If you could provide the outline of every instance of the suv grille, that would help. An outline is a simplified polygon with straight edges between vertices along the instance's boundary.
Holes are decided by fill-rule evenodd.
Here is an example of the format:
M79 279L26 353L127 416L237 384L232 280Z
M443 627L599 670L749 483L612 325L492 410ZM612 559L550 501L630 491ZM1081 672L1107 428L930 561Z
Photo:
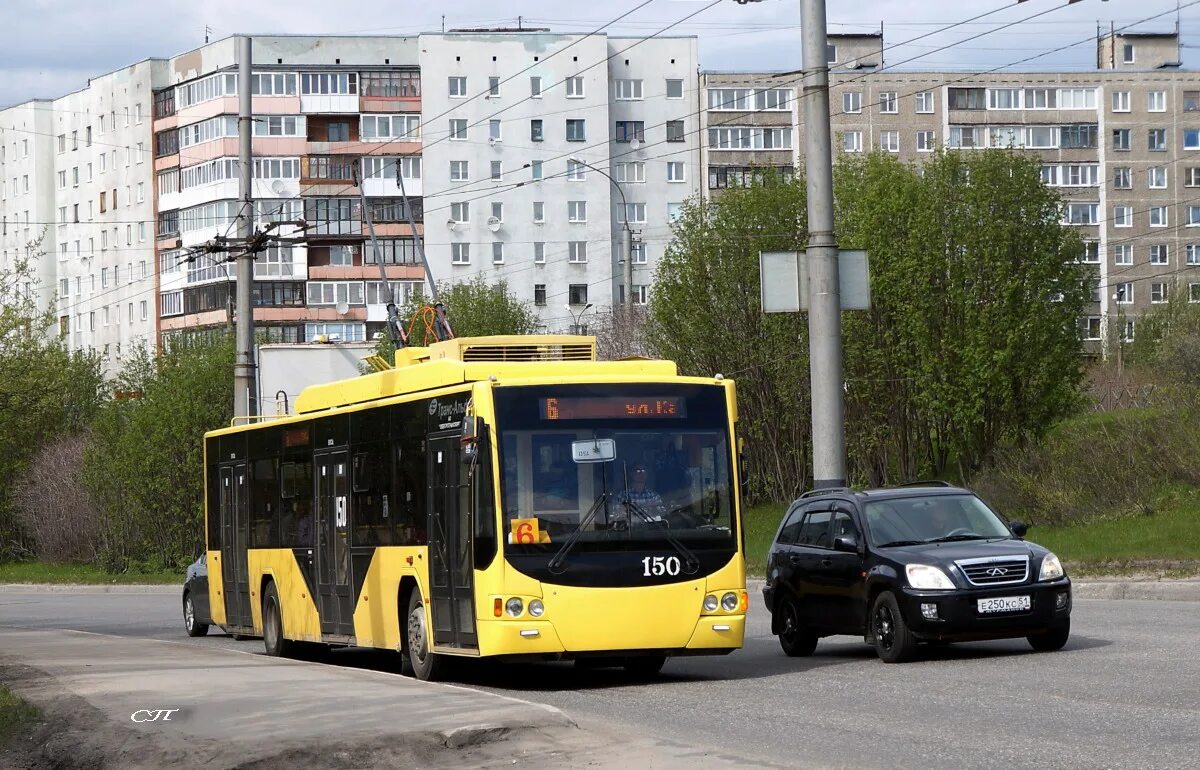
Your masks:
M956 563L972 585L987 586L1022 583L1028 578L1029 558L1025 556L1002 556L960 560Z

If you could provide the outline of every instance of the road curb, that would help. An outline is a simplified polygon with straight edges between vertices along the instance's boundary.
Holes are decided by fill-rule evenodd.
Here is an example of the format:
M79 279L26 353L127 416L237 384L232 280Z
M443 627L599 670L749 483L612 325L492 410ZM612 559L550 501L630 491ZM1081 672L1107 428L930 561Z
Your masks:
M1085 579L1072 581L1072 592L1075 599L1093 600L1143 600L1200 602L1200 580L1191 579L1169 580L1102 580ZM761 578L747 578L747 586L752 601L756 598L761 599L761 592L765 581Z
M0 593L53 593L64 592L91 594L173 594L182 592L182 579L179 585L161 584L44 584L9 583L0 584Z

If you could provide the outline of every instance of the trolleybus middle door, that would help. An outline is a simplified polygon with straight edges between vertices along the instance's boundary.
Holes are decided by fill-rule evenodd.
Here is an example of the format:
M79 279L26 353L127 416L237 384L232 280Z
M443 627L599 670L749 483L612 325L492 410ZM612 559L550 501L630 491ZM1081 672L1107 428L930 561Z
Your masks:
M222 563L220 579L222 583L226 609L226 623L232 627L250 627L252 623L250 609L246 549L248 545L248 496L246 463L240 462L220 467L220 516L222 532Z
M428 454L430 466L429 523L430 591L434 646L477 649L473 589L473 567L469 497L465 470L460 462L460 433L451 436L430 438Z
M343 450L316 454L315 459L315 477L317 505L316 548L318 602L322 634L353 635L353 601L350 568L349 531L349 474L348 453Z

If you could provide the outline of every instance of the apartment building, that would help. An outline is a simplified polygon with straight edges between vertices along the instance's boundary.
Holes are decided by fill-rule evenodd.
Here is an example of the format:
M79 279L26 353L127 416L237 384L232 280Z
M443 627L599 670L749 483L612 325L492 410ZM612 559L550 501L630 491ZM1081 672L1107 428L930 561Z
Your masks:
M877 150L894 153L903 161L917 163L940 147L964 151L987 147L1009 147L1037 154L1043 161L1043 182L1058 189L1065 201L1063 223L1077 228L1085 245L1079 261L1094 266L1093 303L1079 324L1086 340L1132 338L1138 315L1165 301L1171 291L1186 291L1191 300L1200 301L1200 86L1200 74L1180 68L1178 34L1118 34L1097 36L1097 70L1088 72L961 73L882 70L884 47L881 35L830 35L828 53L831 69L831 119L835 155ZM792 149L798 162L803 140L803 107L793 93L794 110L784 111L772 90L798 87L799 76L776 73L703 73L700 79L706 93L704 165L709 196L767 167L781 167ZM786 133L785 116L791 120L792 134Z
M428 187L426 250L435 276L453 281L482 276L489 281L505 280L512 295L531 304L548 330L565 329L588 308L624 302L624 227L632 232L633 302L645 303L656 264L669 242L671 214L695 191L699 161L697 131L685 129L695 118L696 43L694 38L654 39L511 32L479 32L421 36L425 167Z
M8 275L24 260L29 259L30 271L27 280L14 281L12 286L0 286L0 291L10 291L14 297L0 296L0 303L17 299L16 294L33 297L39 311L48 311L57 285L53 235L50 223L54 222L53 154L52 143L52 103L48 100L33 100L23 104L0 110L0 271Z
M154 345L156 334L153 162L151 143L151 105L155 86L164 82L165 64L162 60L148 60L90 80L85 88L52 101L53 185L54 207L48 234L56 264L59 327L73 349L93 349L102 354L107 372L114 372L133 346Z

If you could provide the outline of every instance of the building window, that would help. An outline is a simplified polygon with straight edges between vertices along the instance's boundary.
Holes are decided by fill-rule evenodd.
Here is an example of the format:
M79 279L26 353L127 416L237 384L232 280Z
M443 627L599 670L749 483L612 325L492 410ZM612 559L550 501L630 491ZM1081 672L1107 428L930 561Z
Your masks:
M452 98L463 98L467 96L467 79L463 76L450 76L448 79L448 95Z
M544 223L545 220L544 215L544 201L534 201L532 206L533 220L534 223Z
M671 223L678 221L682 217L684 202L667 202L667 220Z
M1186 245L1186 263L1191 266L1200 265L1200 244L1196 243L1191 243Z
M493 264L504 264L504 243L495 240L492 244L492 254Z
M254 260L254 278L285 278L294 276L293 261L293 250L291 245L274 245L255 255Z
M1084 241L1082 245L1083 249L1079 261L1084 264L1099 264L1099 243L1096 241Z
M1132 189L1132 173L1130 167L1114 167L1113 174L1113 184L1115 189Z
M666 122L666 130L667 142L681 142L685 141L685 125L683 120L671 120Z
M1123 44L1123 58L1122 60L1124 64L1131 64L1135 63L1135 46L1132 44Z
M1093 148L1097 147L1098 129L1097 124L1077 124L1073 125L1065 125L1060 128L1060 147L1064 149L1072 149Z
M1166 128L1153 128L1148 130L1148 149L1152 151L1167 151Z
M1195 150L1200 149L1200 130L1194 129L1185 129L1183 133L1184 147L1185 150Z
M1093 316L1079 319L1079 328L1082 339L1087 340L1099 340L1101 337L1101 318Z
M880 92L879 99L880 112L886 114L894 114L898 113L898 102L896 92Z
M1132 227L1132 207L1124 205L1116 205L1113 210L1113 226L1119 228L1128 227Z
M614 79L614 99L618 101L635 100L643 100L643 81L640 79Z
M1119 305L1126 305L1133 304L1134 300L1134 284L1130 281L1116 284L1114 295L1115 302Z
M586 166L581 162L576 160L568 159L567 164L567 180L572 182L577 181L584 181L586 177Z
M1112 94L1112 111L1115 113L1123 113L1131 111L1131 95L1129 91L1114 91Z
M1187 208L1187 218L1186 223L1188 227L1200 226L1200 206L1194 205L1189 205Z
M546 293L546 284L534 284L534 302L535 306L546 306L547 302Z
M861 112L861 107L862 93L858 91L843 92L843 113L852 114L856 114Z
M540 98L542 90L542 83L541 85L542 78L539 76L530 76L530 96L534 98Z
M631 242L631 262L634 264L647 264L647 253L646 244L638 239Z
M497 76L489 76L488 81L488 98L500 97L500 78Z
M1147 93L1147 112L1166 112L1166 91L1151 91Z
M586 141L585 123L585 119L566 119L566 141L573 142L581 142Z
M1149 208L1149 223L1151 227L1164 227L1168 226L1168 206L1154 206Z
M502 174L502 161L490 161L490 179L496 181L501 180Z
M616 164L614 171L614 175L617 182L628 183L645 183L645 162L621 162Z
M1200 283L1189 283L1189 303L1195 303L1200 302Z
M956 110L986 110L986 88L948 88L948 95L949 109Z
M1190 167L1185 169L1184 176L1184 183L1186 187L1200 187L1200 167Z
M449 133L448 138L451 140L467 140L467 119L449 119Z
M916 105L916 113L923 114L933 113L935 109L934 95L933 91L920 92L915 95Z
M1117 244L1114 248L1114 265L1121 266L1128 266L1133 264L1133 248L1131 244L1123 243L1125 244Z
M570 241L568 244L568 260L570 263L579 264L587 262L587 241Z
M627 203L625 209L626 218L623 221L631 223L644 224L646 221L646 203Z
M413 139L420 138L420 116L415 113L401 113L390 115L361 115L361 135L364 141L377 140L388 140L404 138ZM349 139L347 130L342 135L335 139L331 134L330 141L345 141Z
M581 76L571 76L566 79L566 94L567 98L583 98L585 94L584 91L584 78Z
M1169 265L1169 248L1168 244L1152 244L1150 247L1150 264L1155 265Z
M772 149L791 149L792 139L792 128L761 128L742 126L743 127L708 128L708 142L710 149L717 150Z
M489 122L489 140L495 142L501 141L502 137L501 130L501 120L497 119L491 119Z
M747 88L709 88L708 93L708 110L713 111L750 111L753 89Z
M681 161L667 161L667 182L685 182L685 164Z
M568 221L574 223L581 223L586 222L587 218L586 213L586 201L568 201Z
M491 204L491 218L502 223L504 220L504 202L494 201Z
M450 219L457 223L467 223L470 221L469 216L469 200L462 202L451 202L451 208Z
M531 173L531 178L534 180L539 180L543 178L543 161L539 160L535 160L530 163Z
M881 150L888 152L898 153L900 149L899 140L899 131L881 131L880 136L880 146Z
M451 244L452 258L452 264L457 265L465 265L470 264L470 243L465 243L457 242Z
M1191 112L1200 111L1200 91L1194 90L1183 92L1183 112Z
M1098 203L1076 203L1072 202L1065 205L1064 212L1063 224L1076 225L1092 225L1097 224L1097 213Z
M419 97L421 93L420 86L420 73L416 71L403 71L399 72L363 72L360 78L361 95L371 97L388 97L392 98ZM281 76L275 73L275 95L285 95L278 88ZM294 79L290 90L286 94L295 94ZM271 75L254 76L256 77L271 78Z
M1167 186L1167 168L1164 166L1152 166L1147 169L1147 180L1149 189L1165 189Z
M543 123L542 119L534 119L530 121L530 139L534 142L540 142L544 141Z
M572 305L584 305L588 304L588 288L587 284L570 284L568 291L568 302Z
M534 258L533 260L535 264L545 264L545 242L534 242L533 246Z
M617 121L615 129L615 141L618 143L628 143L634 140L644 143L644 121Z
M681 79L672 79L668 78L666 81L666 99L683 99L683 85L684 81Z
M1127 128L1112 130L1112 148L1116 151L1129 151L1131 148L1131 130Z
M1150 302L1154 304L1166 303L1168 291L1166 282L1152 282L1150 285Z

